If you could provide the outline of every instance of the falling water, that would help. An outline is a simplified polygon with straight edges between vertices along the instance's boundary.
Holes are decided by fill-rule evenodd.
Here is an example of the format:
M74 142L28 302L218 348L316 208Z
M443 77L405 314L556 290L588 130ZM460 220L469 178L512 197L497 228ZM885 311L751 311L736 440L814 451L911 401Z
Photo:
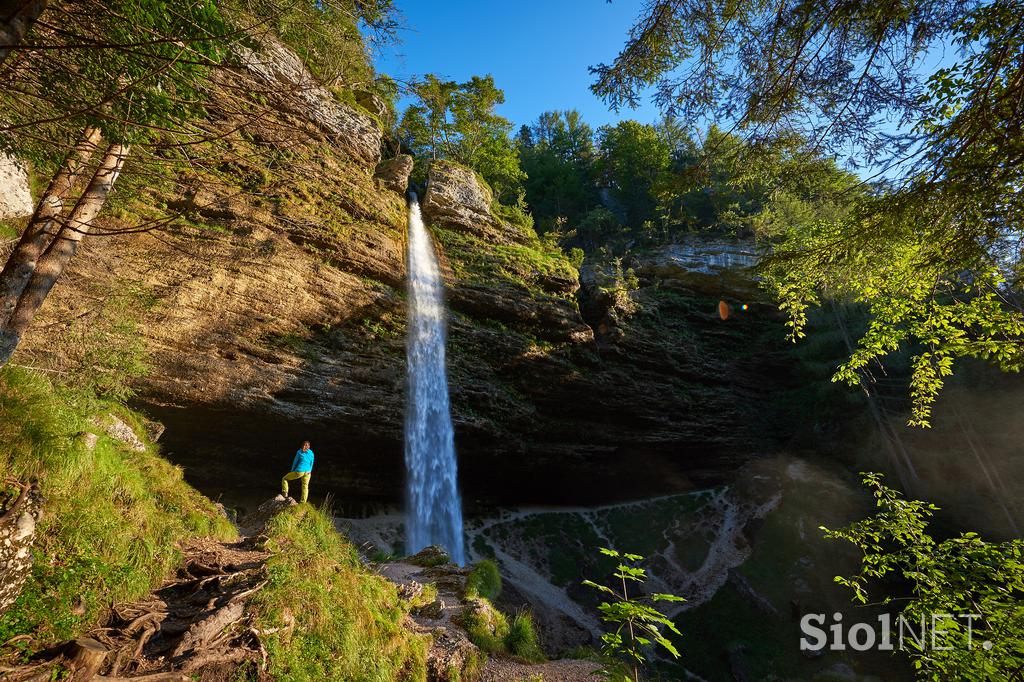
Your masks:
M408 391L405 430L405 456L407 472L407 550L412 554L429 545L440 545L446 549L454 562L464 564L464 552L461 503L457 487L457 468L450 411L445 358L446 326L442 284L432 242L423 223L415 194L409 194L408 244L409 300L407 353L408 365Z

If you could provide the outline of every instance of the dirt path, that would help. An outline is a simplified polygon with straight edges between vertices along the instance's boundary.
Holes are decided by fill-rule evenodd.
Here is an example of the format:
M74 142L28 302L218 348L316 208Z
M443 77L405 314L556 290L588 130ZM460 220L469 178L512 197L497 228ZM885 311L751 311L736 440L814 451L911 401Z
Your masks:
M74 641L39 653L33 663L13 669L0 668L1 682L47 682L64 673L71 681L220 682L234 678L240 666L249 662L260 680L271 679L263 671L267 654L260 641L260 634L246 608L248 600L266 584L266 561L271 554L261 547L261 531L267 519L294 501L278 499L266 503L242 522L241 539L233 543L200 538L182 546L183 560L175 575L143 599L113 606L103 624ZM421 592L427 583L437 586L437 599L431 604L413 610L407 626L419 634L429 635L433 642L428 662L432 679L448 679L450 669L461 669L480 654L458 622L464 609L473 606L462 597L467 571L451 565L424 567L402 561L379 566L380 573L398 585L405 599ZM560 660L530 665L511 658L491 657L485 664L478 679L482 682L593 682L598 665L590 661Z
M103 624L74 641L37 654L37 662L14 669L0 670L2 682L41 682L50 680L59 670L68 670L72 680L144 680L148 682L196 681L219 682L232 678L240 665L252 660L255 670L262 670L266 661L266 652L246 610L248 599L266 584L266 561L270 554L259 545L256 533L251 525L237 542L197 539L183 546L183 560L175 575L146 597L133 603L114 605ZM268 510L263 521L274 512Z
M265 563L269 554L256 546L252 538L245 539L231 544L207 540L195 542L185 548L185 559L175 578L144 600L130 604L114 607L106 625L91 632L90 636L105 646L109 652L101 669L108 676L133 678L161 673L176 673L184 680L227 680L243 661L264 662L265 654L255 630L244 613L247 599L265 584Z

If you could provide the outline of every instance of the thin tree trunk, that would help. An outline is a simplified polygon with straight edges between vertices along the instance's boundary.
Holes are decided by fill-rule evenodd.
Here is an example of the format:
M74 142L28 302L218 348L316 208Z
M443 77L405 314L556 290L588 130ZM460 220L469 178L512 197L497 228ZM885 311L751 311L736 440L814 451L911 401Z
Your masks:
M100 139L100 131L95 128L86 128L79 142L68 155L37 204L34 214L25 228L17 245L10 255L0 274L0 329L7 325L20 297L31 277L38 260L59 230L59 219L64 209L64 203L73 188L86 164L95 152Z
M47 5L47 0L14 0L10 7L5 7L0 22L0 64L4 61L9 54L12 48L19 46Z
M76 252L84 236L89 232L92 222L98 214L122 169L129 152L129 146L111 144L85 191L75 205L62 229L40 258L29 282L19 300L16 308L8 324L0 330L0 367L6 364L47 296Z

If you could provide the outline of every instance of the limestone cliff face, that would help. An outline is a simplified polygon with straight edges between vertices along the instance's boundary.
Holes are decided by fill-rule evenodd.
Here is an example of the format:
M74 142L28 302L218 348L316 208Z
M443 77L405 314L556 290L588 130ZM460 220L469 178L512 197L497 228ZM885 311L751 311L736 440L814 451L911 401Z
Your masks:
M167 426L166 446L200 484L230 478L242 486L263 485L303 437L318 443L319 481L348 498L400 500L405 360L404 188L412 165L406 160L380 162L382 133L373 117L344 103L314 82L293 53L274 43L244 57L240 68L221 74L211 96L211 119L224 136L215 151L224 161L172 190L155 186L105 219L108 229L155 217L161 205L184 217L157 232L88 239L71 272L58 286L21 353L55 363L63 341L56 320L91 314L96 297L134 282L157 300L139 324L153 365L138 387L140 401ZM666 277L665 264L635 263L639 288L611 293L593 280L580 289L579 273L556 247L539 239L530 227L492 212L490 192L470 170L436 161L422 204L442 259L451 310L449 348L452 399L463 483L468 501L586 500L611 489L628 496L633 487L679 489L728 469L739 455L769 447L756 408L770 390L775 344L768 307L752 298L750 312L724 322L716 314L719 297L741 295L718 290L715 277L698 282ZM235 131L237 107L225 93L254 92L276 112L254 129Z

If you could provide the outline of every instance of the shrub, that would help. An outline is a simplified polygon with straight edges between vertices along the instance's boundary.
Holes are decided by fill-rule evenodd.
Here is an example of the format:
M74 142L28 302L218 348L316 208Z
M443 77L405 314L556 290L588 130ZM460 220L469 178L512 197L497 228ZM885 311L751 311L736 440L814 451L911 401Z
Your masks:
M582 265L585 259L585 252L578 247L572 247L568 253L568 258L573 267L578 270Z
M912 659L918 680L960 679L973 680L1018 679L1024 650L1024 540L1014 539L1003 542L986 542L975 533L966 531L956 536L938 540L927 531L937 507L922 501L906 499L897 491L883 485L881 474L865 473L862 480L874 495L878 514L840 529L822 528L826 538L849 542L863 552L859 574L835 577L836 582L851 589L856 602L869 603L868 589L900 590L883 596L880 603L901 605L899 616L909 623L929 622L929 629L923 645L909 636L907 652Z
M515 204L509 205L494 201L492 204L492 212L501 219L523 230L528 233L532 233L534 229L534 218L523 203L519 202Z
M684 602L683 598L675 595L659 593L642 596L637 595L639 585L647 581L646 570L639 566L644 557L640 555L620 552L606 548L600 548L601 553L616 560L617 565L612 575L614 588L584 579L583 584L598 591L608 600L600 604L601 620L614 628L602 636L602 652L613 665L603 672L608 679L640 681L640 667L646 663L645 649L656 646L676 658L680 655L675 646L666 636L666 632L681 635L676 626L669 618L654 607L657 602ZM615 664L620 664L628 669L625 674ZM632 584L634 590L631 595L628 587Z
M544 655L539 644L531 615L527 612L517 614L511 622L486 599L478 598L473 600L462 616L462 625L466 630L470 640L485 653L492 655L510 655L531 662L544 661Z
M467 598L473 598L482 597L492 601L498 597L502 588L502 582L499 570L496 563L489 559L484 559L477 563L467 577L465 591Z
M523 612L516 615L511 622L505 641L508 652L515 656L530 662L539 662L545 658L538 641L531 614Z

